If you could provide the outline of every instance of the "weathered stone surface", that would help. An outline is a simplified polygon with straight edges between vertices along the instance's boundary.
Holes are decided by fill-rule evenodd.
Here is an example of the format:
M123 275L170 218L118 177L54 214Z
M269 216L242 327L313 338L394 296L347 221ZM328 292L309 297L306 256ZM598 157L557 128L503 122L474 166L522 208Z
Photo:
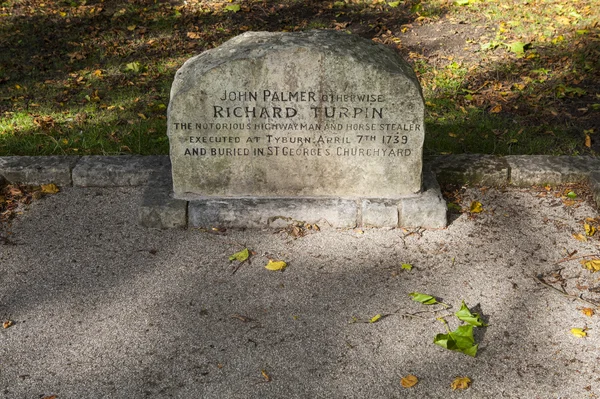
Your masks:
M372 200L363 200L362 203L361 225L365 227L398 227L398 200Z
M398 205L399 221L399 226L406 227L443 228L447 226L447 206L445 201L441 194L441 190L433 173L424 169L424 176L423 191L419 196L412 198L405 198L400 201Z
M455 154L436 157L426 160L426 164L431 166L432 171L435 173L439 182L455 184L476 184L490 186L502 186L508 184L509 168L508 164L505 158L488 155L474 154Z
M588 179L590 172L594 170L600 170L600 161L596 158L581 156L557 156L535 155L529 155L525 156L507 156L506 159L510 167L510 179L512 184L518 186L524 186L550 184L559 184L580 182Z
M600 210L600 171L595 171L590 174L589 181L593 196L595 202L598 209L599 208Z
M67 186L72 184L71 172L80 157L76 156L45 156L41 157L27 156L8 156L4 157L0 157L0 176L3 176L8 182L35 185L54 183L60 186Z
M161 179L168 179L170 170L170 161L168 156L83 156L73 170L73 185L87 187L102 186L106 187L111 186L135 186L146 185Z
M358 210L357 202L352 200L330 199L284 198L255 199L237 198L228 199L207 199L190 201L188 208L189 227L204 227L255 228L278 227L296 221L302 221L308 223L339 228L350 228L356 225Z
M170 189L158 189L146 190L142 203L138 211L138 216L140 225L149 228L156 228L161 229L183 227L187 227L187 210L188 202L184 200L174 199L170 194Z
M419 83L409 65L390 49L353 35L328 31L314 31L299 33L248 32L187 61L177 73L172 87L168 115L168 128L175 194L177 198L212 197L294 197L395 198L420 191L421 186L424 104Z

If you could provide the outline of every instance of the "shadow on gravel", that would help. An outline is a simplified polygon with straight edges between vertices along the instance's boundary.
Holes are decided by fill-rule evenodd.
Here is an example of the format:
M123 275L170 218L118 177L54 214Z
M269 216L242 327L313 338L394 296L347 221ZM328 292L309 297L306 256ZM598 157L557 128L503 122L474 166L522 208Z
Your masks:
M575 319L575 305L537 287L530 275L552 269L564 246L575 248L559 240L568 237L579 215L565 215L560 208L516 191L477 194L487 211L471 220L464 215L445 230L414 233L400 230L324 231L295 240L285 235L262 231L211 233L194 230L149 231L135 226L135 208L142 195L129 189L71 189L36 204L13 225L15 246L2 246L1 315L10 316L17 324L1 332L4 342L0 355L5 359L0 386L10 398L54 393L61 397L262 397L440 397L450 393L449 384L457 375L468 375L476 382L465 394L470 397L525 397L580 393L593 372L593 357L586 357L587 341L576 347L564 336ZM471 308L484 314L490 326L475 333L481 349L476 359L439 348L431 340L445 329L435 318L445 317L453 330L457 325L453 315L463 299ZM416 291L432 294L453 306L449 311L422 313L424 306L409 300L408 293ZM256 252L251 263L242 265L234 275L227 256L245 247ZM288 260L289 268L281 274L263 269L268 258ZM412 390L403 391L398 379L407 374L416 374L421 382ZM397 312L374 323L364 323L375 315ZM413 264L413 272L402 271L401 263ZM576 242L581 248L594 245Z

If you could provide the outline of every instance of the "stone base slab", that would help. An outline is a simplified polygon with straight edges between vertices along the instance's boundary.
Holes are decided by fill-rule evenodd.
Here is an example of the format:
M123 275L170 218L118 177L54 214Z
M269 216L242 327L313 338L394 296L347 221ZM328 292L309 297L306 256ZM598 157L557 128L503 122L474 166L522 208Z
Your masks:
M237 228L273 228L282 227L294 222L301 222L337 228L370 227L410 227L443 228L447 223L446 213L447 209L438 184L431 172L425 172L423 193L393 200L385 199L367 199L307 198L241 198L199 199L190 201L188 209L188 226L206 228L218 227Z

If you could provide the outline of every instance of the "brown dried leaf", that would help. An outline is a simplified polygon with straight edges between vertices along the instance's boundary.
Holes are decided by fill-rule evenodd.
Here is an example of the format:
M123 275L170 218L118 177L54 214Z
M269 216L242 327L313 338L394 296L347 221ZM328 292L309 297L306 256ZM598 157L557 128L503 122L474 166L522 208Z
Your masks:
M3 326L4 329L6 329L10 327L14 324L13 321L9 320L5 320L7 321L4 321L2 326Z
M60 191L59 189L55 184L51 183L49 184L41 185L41 192L45 194L55 194L59 192Z
M594 309L590 308L585 308L581 309L583 314L589 317L592 317L595 313Z
M471 384L471 382L470 378L465 376L466 377L456 377L452 383L451 384L451 388L454 390L459 389L463 390L469 388Z
M272 379L271 378L268 374L266 370L262 369L264 370L261 370L261 373L266 382L271 382Z
M418 383L418 379L416 376L412 375L407 375L401 379L401 385L405 388L410 388L414 386Z

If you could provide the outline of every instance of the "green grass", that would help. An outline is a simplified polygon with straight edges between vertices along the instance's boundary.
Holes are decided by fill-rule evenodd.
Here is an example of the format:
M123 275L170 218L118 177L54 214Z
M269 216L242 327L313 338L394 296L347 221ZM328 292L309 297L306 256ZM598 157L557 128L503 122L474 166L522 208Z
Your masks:
M391 1L356 0L334 1L256 0L225 2L188 1L184 6L160 1L134 0L124 3L113 0L74 0L55 2L6 0L0 4L0 45L5 51L0 52L0 155L97 154L167 154L166 112L173 75L186 59L248 30L288 31L314 29L343 29L397 48L412 64L421 81L427 105L425 153L429 155L467 152L497 154L596 154L600 149L600 30L595 24L600 18L600 7L592 0L474 0L454 2L443 0L409 0L390 6ZM403 44L411 34L434 35L426 27L442 26L442 33L451 31L457 23L484 30L444 57L431 57L419 46L408 47ZM241 4L239 12L226 11L225 5ZM590 137L592 145L586 147L586 137Z

